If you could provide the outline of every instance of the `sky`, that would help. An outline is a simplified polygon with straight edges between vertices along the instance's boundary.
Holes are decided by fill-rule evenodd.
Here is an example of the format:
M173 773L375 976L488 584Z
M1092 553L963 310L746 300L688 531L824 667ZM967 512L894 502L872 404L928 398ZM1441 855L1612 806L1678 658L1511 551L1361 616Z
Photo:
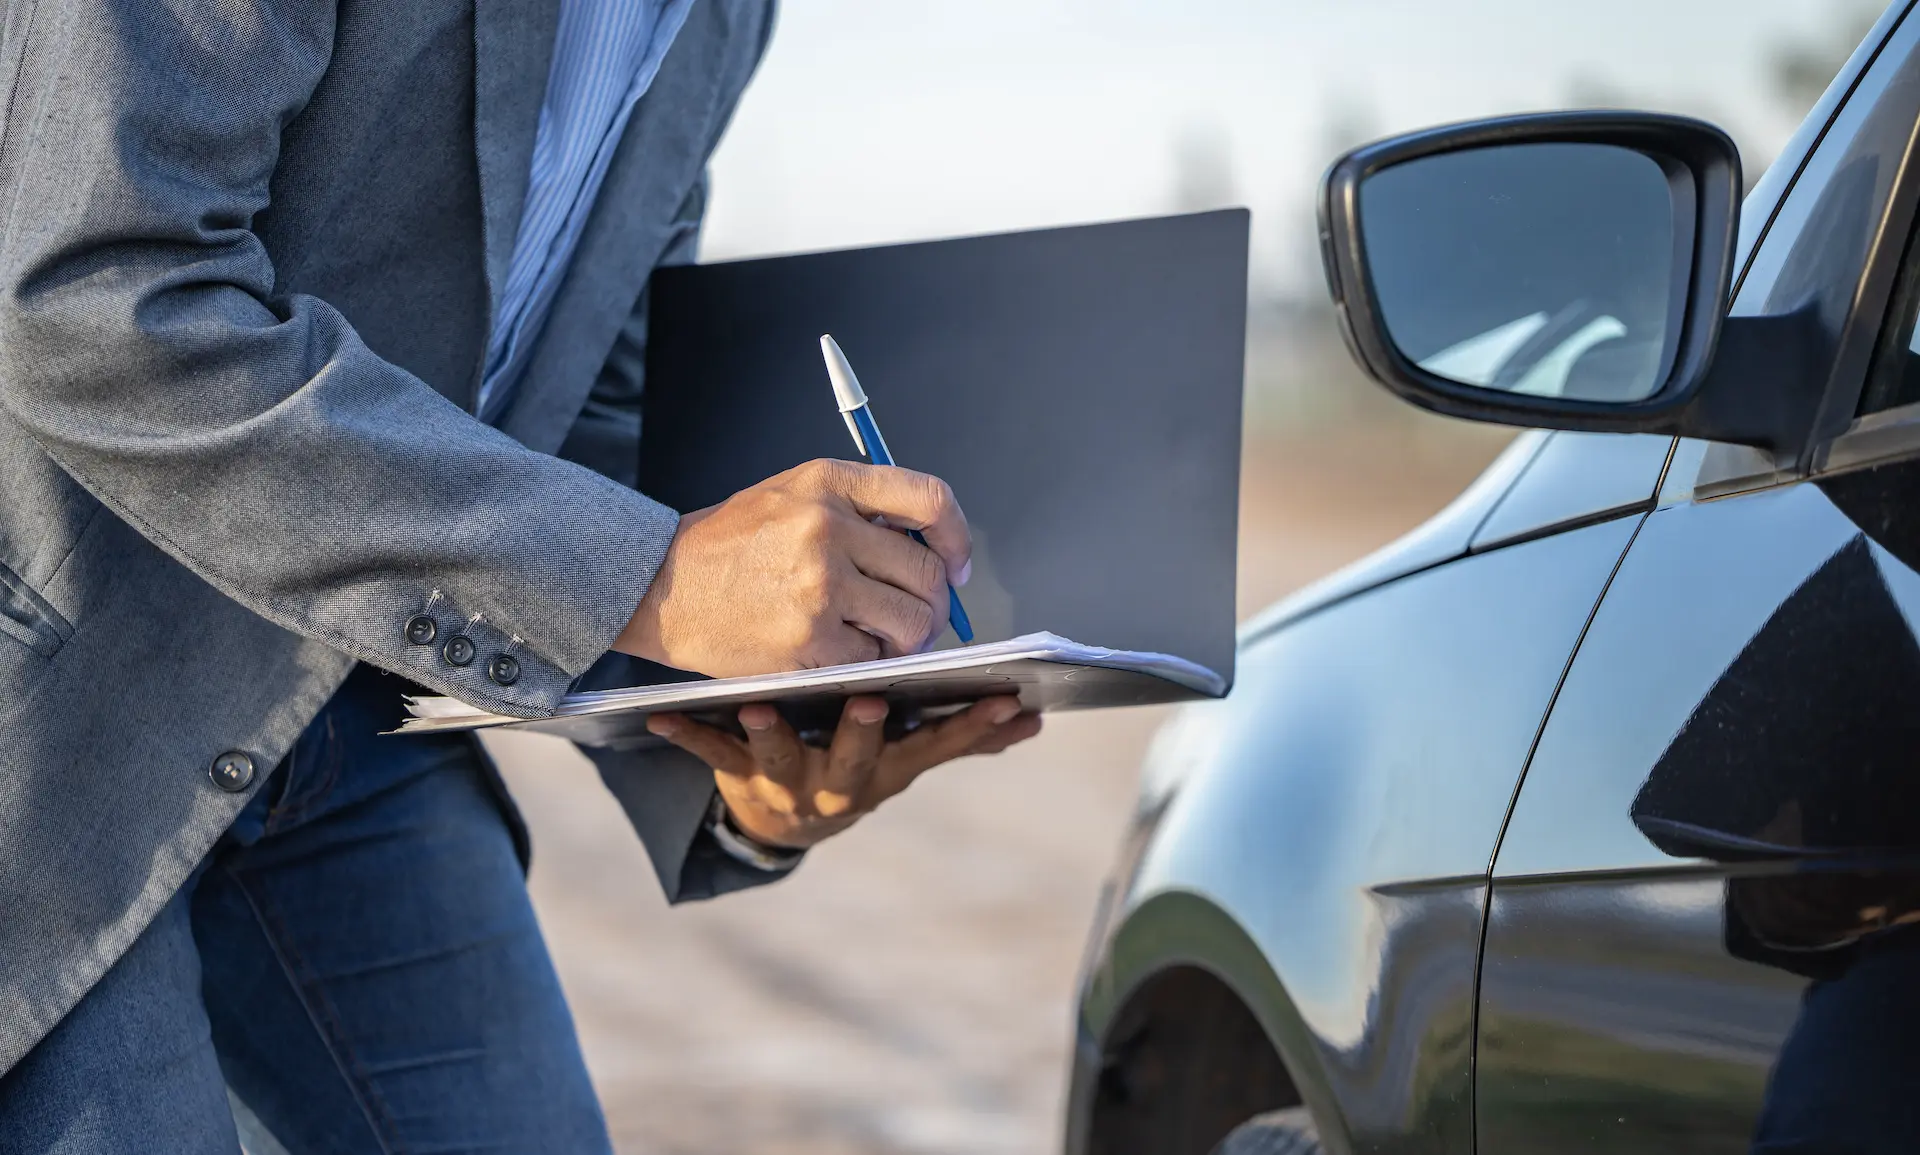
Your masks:
M1190 202L1224 200L1253 208L1255 278L1287 282L1309 249L1312 193L1335 138L1377 135L1458 119L1570 105L1597 91L1622 95L1634 105L1706 115L1731 131L1751 158L1770 159L1797 121L1770 89L1767 62L1782 45L1828 43L1869 0L970 0L785 0L770 50L713 162L714 189L702 253L709 260L1117 218L1168 211L1180 205L1183 172Z

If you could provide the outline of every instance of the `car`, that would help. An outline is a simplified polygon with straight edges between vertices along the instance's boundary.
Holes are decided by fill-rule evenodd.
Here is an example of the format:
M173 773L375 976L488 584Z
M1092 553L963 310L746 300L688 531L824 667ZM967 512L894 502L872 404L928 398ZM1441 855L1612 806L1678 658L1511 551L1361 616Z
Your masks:
M1920 232L1920 16L1904 1L1886 11L1774 165L1745 193L1733 145L1709 124L1645 113L1555 113L1449 127L1361 148L1334 165L1323 190L1323 240L1331 287L1352 351L1370 373L1412 403L1455 416L1531 427L1447 509L1398 542L1243 625L1232 694L1173 714L1147 752L1134 816L1094 919L1077 996L1064 1148L1070 1155L1358 1152L1506 1155L1514 1153L1920 1151L1920 640Z

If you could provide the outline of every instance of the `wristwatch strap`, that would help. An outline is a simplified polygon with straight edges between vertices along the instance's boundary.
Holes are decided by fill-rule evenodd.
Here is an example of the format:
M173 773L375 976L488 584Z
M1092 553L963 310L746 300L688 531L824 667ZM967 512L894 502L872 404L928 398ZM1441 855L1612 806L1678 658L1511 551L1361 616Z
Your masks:
M760 870L772 873L784 873L793 869L806 854L800 849L769 846L740 831L733 821L723 797L716 791L707 816L706 826L723 852L737 861Z

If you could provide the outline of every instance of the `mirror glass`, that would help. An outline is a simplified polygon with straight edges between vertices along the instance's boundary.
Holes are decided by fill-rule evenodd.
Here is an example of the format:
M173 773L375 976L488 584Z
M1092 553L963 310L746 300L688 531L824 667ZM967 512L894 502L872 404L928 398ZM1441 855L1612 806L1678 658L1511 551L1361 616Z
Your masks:
M1691 218L1678 219L1668 175L1657 161L1629 149L1606 144L1534 143L1480 148L1416 159L1380 170L1360 184L1358 221L1379 310L1389 337L1407 359L1431 373L1465 385L1510 393L1605 402L1639 401L1658 391L1670 372L1686 286L1682 263L1691 248Z

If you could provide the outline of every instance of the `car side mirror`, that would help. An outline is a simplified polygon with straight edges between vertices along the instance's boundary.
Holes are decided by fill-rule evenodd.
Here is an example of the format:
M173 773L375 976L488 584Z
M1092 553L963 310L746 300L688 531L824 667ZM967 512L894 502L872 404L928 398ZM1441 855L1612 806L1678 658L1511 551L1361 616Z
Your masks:
M1321 186L1321 240L1328 281L1349 348L1370 375L1415 405L1455 417L1545 428L1678 434L1782 450L1795 448L1812 424L1818 393L1807 363L1817 343L1809 315L1727 319L1742 180L1738 150L1724 132L1699 120L1647 113L1570 112L1497 119L1415 133L1359 148L1336 161Z

